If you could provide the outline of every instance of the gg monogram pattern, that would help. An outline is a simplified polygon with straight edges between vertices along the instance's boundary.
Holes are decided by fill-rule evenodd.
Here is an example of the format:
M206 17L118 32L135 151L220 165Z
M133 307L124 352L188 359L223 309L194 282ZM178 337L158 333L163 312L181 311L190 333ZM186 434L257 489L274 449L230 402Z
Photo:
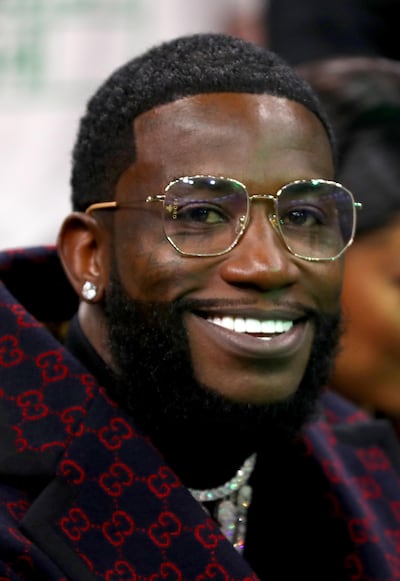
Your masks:
M0 426L0 580L26 580L103 579L107 581L227 580L254 581L258 578L231 546L202 508L192 497L150 442L136 427L129 416L120 411L93 378L10 292L25 297L25 275L19 281L16 272L21 264L36 276L31 279L29 303L33 311L33 297L40 298L42 281L52 279L56 287L67 284L60 270L55 270L53 249L33 249L25 253L7 253L1 257L2 278L9 288L0 290L0 400L2 419ZM60 320L71 316L76 300L66 302ZM14 488L5 483L11 478L20 478L20 486ZM48 320L53 313L39 309L41 320ZM58 272L59 280L54 280L54 272Z
M41 322L55 320L60 323L71 317L77 306L77 300L65 279L53 248L41 248L0 254L0 398L0 581L76 581L256 581L257 576L221 533L215 523L193 498L148 439L125 413L118 408L92 376L72 357ZM324 418L308 426L304 436L305 452L320 465L328 486L332 513L345 520L352 549L347 555L344 565L349 581L394 581L400 578L400 543L399 444L385 422L371 422L367 416L333 394L324 395ZM56 310L49 296L54 288L58 290Z

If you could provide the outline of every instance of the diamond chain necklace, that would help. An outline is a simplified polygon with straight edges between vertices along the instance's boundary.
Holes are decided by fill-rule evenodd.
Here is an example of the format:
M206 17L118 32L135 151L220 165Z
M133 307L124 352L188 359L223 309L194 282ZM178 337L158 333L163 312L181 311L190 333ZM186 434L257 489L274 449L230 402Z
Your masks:
M252 488L247 483L253 471L256 460L256 453L245 460L244 464L240 467L235 476L221 486L209 489L189 489L193 497L199 502L204 503L218 501L214 511L214 515L218 522L223 533L239 553L242 553L244 549L247 524L247 512L251 502Z

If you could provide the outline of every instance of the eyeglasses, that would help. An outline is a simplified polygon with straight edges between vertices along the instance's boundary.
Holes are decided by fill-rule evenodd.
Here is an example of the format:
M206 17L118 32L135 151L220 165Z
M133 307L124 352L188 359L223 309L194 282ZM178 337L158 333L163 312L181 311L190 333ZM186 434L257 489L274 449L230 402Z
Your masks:
M249 194L244 184L231 178L197 175L175 179L167 185L162 195L150 195L140 203L162 203L162 217L165 236L178 253L185 256L208 257L224 255L236 246L250 223L250 208L253 201L268 201L272 209L267 213L268 219L290 253L299 258L309 261L327 261L337 259L353 241L356 221L356 210L363 206L354 201L352 193L339 183L321 179L299 180L286 184L274 194ZM92 204L86 210L86 214L97 210L133 208L139 203L110 201Z

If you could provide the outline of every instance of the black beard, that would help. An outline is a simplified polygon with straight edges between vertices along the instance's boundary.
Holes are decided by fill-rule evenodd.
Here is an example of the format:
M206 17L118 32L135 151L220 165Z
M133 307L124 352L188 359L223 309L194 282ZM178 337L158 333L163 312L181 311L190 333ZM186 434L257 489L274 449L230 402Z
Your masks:
M181 448L185 444L193 450L194 442L198 441L198 448L216 447L216 443L232 448L233 443L236 450L242 448L243 455L253 451L261 435L264 442L272 435L276 443L277 437L292 438L315 412L319 395L327 381L333 356L338 344L340 321L339 315L324 315L314 312L307 313L313 318L316 330L314 341L308 366L297 391L288 400L262 406L233 402L219 394L212 386L200 385L196 380L192 368L189 344L182 313L192 311L206 311L208 306L215 306L222 301L200 301L179 299L170 303L137 301L129 299L118 279L114 274L106 295L104 306L109 325L109 342L114 363L119 372L116 380L110 388L110 395L131 415L173 465L177 446Z

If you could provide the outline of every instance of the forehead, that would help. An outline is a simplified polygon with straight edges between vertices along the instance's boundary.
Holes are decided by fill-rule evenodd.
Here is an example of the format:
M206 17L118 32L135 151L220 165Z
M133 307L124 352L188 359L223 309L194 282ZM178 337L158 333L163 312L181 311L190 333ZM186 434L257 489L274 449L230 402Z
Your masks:
M169 180L185 175L204 173L245 179L250 173L256 179L264 180L264 174L273 172L279 182L281 172L283 182L304 177L332 177L333 172L331 150L326 131L317 117L302 105L286 99L265 94L227 93L218 93L192 96L157 107L140 115L134 122L136 160L128 172L130 178L154 175L156 181L166 184Z

